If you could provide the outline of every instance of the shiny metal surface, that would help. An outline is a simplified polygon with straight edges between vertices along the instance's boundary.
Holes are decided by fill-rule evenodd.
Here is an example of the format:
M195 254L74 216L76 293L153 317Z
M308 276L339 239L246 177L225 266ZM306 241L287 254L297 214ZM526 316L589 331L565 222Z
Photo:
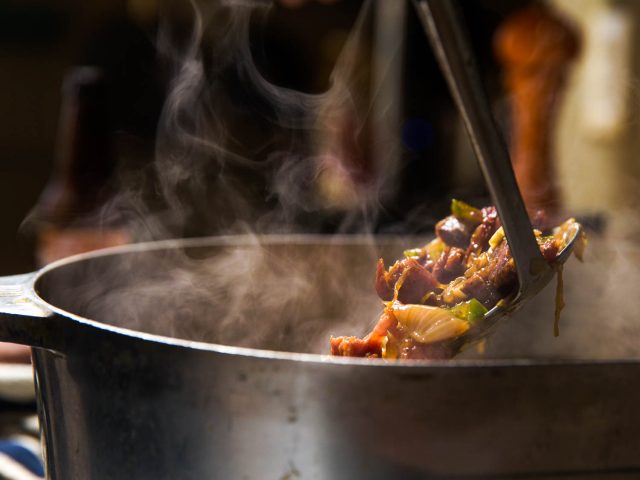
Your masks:
M46 289L77 294L76 284L102 281L111 266L123 260L144 275L150 273L136 263L151 254L157 269L165 271L158 259L179 249L200 260L231 244L242 244L243 239L207 239L116 248L109 252L79 256L22 279L21 292L47 316L19 315L7 305L1 306L0 338L38 345L34 352L40 414L47 450L47 474L53 480L134 479L348 479L638 478L640 467L638 452L640 390L633 381L640 372L639 361L461 360L450 362L389 363L356 359L337 359L315 354L254 349L197 342L197 331L181 339L143 332L155 328L151 310L148 325L140 325L142 333L126 329L127 319L114 319L111 326L65 312L41 299L55 296ZM261 247L274 254L306 258L308 268L319 265L316 248L351 259L354 267L369 261L377 253L361 238L329 242L318 237L280 238L264 238ZM390 251L407 245L392 242Z

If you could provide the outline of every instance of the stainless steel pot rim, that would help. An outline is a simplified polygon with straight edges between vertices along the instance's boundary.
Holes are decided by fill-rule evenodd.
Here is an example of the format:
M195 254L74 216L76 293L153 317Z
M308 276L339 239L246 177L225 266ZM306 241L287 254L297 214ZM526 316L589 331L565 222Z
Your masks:
M34 302L56 314L96 329L115 333L143 341L159 343L196 350L209 351L227 355L310 363L362 366L381 368L408 368L412 369L424 367L436 368L501 367L528 367L558 365L593 365L640 364L640 359L563 359L559 358L539 359L518 358L510 359L489 359L417 360L391 361L386 360L349 357L338 357L329 355L268 350L194 341L148 333L107 324L71 313L49 303L37 294L37 281L48 272L63 266L89 259L129 253L167 249L226 246L244 246L259 245L263 243L292 244L327 242L331 244L341 245L369 242L374 245L374 237L369 235L331 235L298 234L292 235L266 234L264 235L230 235L181 239L173 239L138 243L106 248L65 258L52 263L35 272L28 287L30 296ZM393 236L375 235L375 242L398 238ZM406 237L408 245L412 242L411 238Z

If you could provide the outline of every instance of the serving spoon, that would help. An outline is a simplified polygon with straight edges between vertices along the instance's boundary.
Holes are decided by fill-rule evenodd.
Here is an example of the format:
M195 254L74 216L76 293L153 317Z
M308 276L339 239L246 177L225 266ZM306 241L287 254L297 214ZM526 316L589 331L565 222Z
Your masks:
M518 309L547 285L556 272L569 257L577 242L583 236L582 227L576 222L568 235L565 247L561 250L552 264L544 260L539 249L512 167L507 147L494 119L479 76L474 56L460 16L452 0L414 0L418 14L459 111L498 213L516 266L519 288L513 298L499 303L484 315L483 320L478 322L455 342L458 348L481 339L488 335L502 318Z

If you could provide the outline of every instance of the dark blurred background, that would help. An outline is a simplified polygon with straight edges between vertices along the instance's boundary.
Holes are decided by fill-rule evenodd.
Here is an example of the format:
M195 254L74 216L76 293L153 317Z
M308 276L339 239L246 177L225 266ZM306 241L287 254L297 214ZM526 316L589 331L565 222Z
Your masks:
M143 139L152 139L162 96L153 77L154 53L153 43L156 9L154 2L97 1L93 2L69 1L4 1L0 2L0 62L3 72L0 90L2 110L0 136L1 165L0 188L3 221L0 231L0 270L3 274L16 273L35 268L34 252L36 236L32 228L21 229L21 224L36 203L51 174L58 150L61 110L61 92L64 76L76 65L104 65L113 75L115 96L120 99L113 105L116 122L110 127Z
M0 144L1 160L0 190L3 220L0 230L0 275L24 272L60 255L37 253L51 243L60 242L57 228L79 227L70 217L87 213L116 190L123 171L146 172L153 161L158 120L176 74L176 59L158 49L158 30L172 32L161 40L176 43L175 55L187 43L193 30L194 15L190 3L153 0L81 1L0 0L0 62L3 74L0 80ZM420 25L409 2L373 2L370 15L365 16L358 51L361 68L349 79L358 95L357 108L383 112L369 115L357 125L357 137L352 145L340 135L353 127L348 113L340 119L329 145L339 144L348 171L346 187L332 184L346 180L327 166L319 194L302 202L318 202L313 208L301 207L286 219L299 225L298 231L360 231L362 223L343 229L342 218L363 205L342 189L364 192L388 169L392 182L374 202L381 208L367 228L377 232L412 233L426 229L445 212L452 194L461 194L464 198L486 199L483 185L459 122ZM322 93L330 84L330 75L364 4L359 0L345 0L337 2L280 2L251 21L251 51L262 76L277 86L310 93ZM209 80L225 97L233 134L234 120L247 135L236 144L237 151L273 162L273 153L291 144L287 129L273 128L264 106L233 68L228 68ZM492 51L494 32L506 16L532 2L486 0L461 2L484 77L499 116L503 116L501 73ZM195 217L190 228L168 229L175 236L221 233L221 223ZM280 203L270 190L252 187L238 190L249 191L261 209ZM75 102L91 102L91 118L104 116L105 123L88 121L73 114ZM241 168L234 179L240 183L266 182L270 174L245 175ZM86 242L90 246L136 240L127 236ZM380 160L380 134L395 148ZM216 72L216 49L204 59L207 70ZM80 228L93 227L100 222L93 216L94 225L80 222ZM81 161L78 173L67 163ZM251 224L261 217L248 215L245 220ZM208 52L206 35L199 48ZM80 73L77 66L95 68ZM212 44L220 37L212 34ZM385 41L394 47L385 49Z

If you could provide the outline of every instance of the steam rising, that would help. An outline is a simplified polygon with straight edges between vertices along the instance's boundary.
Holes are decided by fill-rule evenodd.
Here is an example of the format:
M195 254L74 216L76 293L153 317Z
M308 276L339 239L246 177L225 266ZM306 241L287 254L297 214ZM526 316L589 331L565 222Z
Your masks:
M45 276L39 290L45 299L67 310L102 322L136 330L184 339L283 351L327 353L329 335L364 335L372 326L383 308L371 285L376 259L381 255L387 260L397 258L407 245L417 245L425 240L415 238L387 239L379 238L377 247L367 237L290 237L277 239L246 235L203 241L186 249L159 249L101 258L52 271ZM513 358L622 359L639 357L638 341L640 335L634 291L640 276L635 266L640 259L640 248L633 244L596 238L591 241L583 264L572 258L565 266L565 307L560 320L560 338L553 335L555 288L553 282L519 312L504 322L488 340L484 354L480 355L472 348L463 353L462 357Z
M40 290L45 299L70 311L105 323L141 331L190 340L276 350L323 353L327 351L328 337L350 331L364 334L379 314L381 305L374 292L371 281L378 252L366 237L334 237L329 241L316 237L277 239L245 235L241 237L221 237L198 242L186 249L159 249L101 258L56 270L45 276ZM399 245L388 245L386 255L399 255Z
M261 22L272 8L261 3L234 1L191 3L193 25L185 41L169 22L161 26L157 46L170 65L172 83L160 120L154 161L150 168L121 178L121 191L102 210L100 216L124 223L137 241L211 234L240 234L227 245L211 248L153 252L97 261L64 272L41 289L45 297L71 311L107 323L187 339L282 350L326 352L329 333L364 332L376 319L380 304L371 286L377 254L368 236L342 248L345 239L303 240L303 245L265 243L258 233L290 233L300 229L310 232L322 229L321 217L335 192L322 191L324 175L343 175L351 202L338 230L365 231L376 215L378 183L362 173L351 157L358 156L355 139L366 121L368 99L357 88L366 74L362 67L365 25L371 9L371 1L365 2L332 72L329 90L319 94L308 94L271 84L257 69L250 47L252 22Z
M250 48L250 20L267 13L269 8L248 2L227 2L222 5L193 6L193 28L186 44L176 42L169 28L162 30L158 44L173 66L173 84L163 112L153 169L127 178L122 192L100 212L104 218L123 218L138 240L186 236L193 234L242 234L215 247L165 250L101 259L47 274L41 290L45 298L66 309L106 323L186 339L272 349L326 353L329 334L364 335L382 310L373 288L374 264L381 253L388 263L419 241L405 238L380 251L369 236L347 241L342 237L266 243L258 233L292 233L297 220L308 231L322 228L313 222L322 208L322 175L339 173L354 183L356 207L342 217L341 231L363 231L377 214L379 180L367 178L341 160L353 152L345 151L344 132L356 136L366 122L367 104L357 89L364 25L372 3L366 2L336 65L328 92L314 96L270 84L255 67ZM607 358L638 355L637 340L640 335L635 306L640 277L636 268L640 254L633 246L613 240L592 242L583 266L572 260L566 267L566 307L562 317L560 340L553 339L553 285L496 333L490 341L486 356L547 356L587 358ZM249 147L241 134L252 138ZM255 107L249 113L245 101Z
M356 136L364 124L367 106L363 95L355 93L361 70L364 23L369 14L370 2L366 2L334 68L329 90L320 94L309 94L274 85L265 79L255 65L250 47L251 22L261 22L273 7L253 2L228 1L193 4L193 30L186 43L181 43L168 23L161 28L158 41L159 49L170 62L174 76L159 126L155 160L151 172L145 172L136 181L126 180L124 191L105 208L123 215L138 239L152 239L209 234L252 232L287 232L302 224L306 232L322 228L319 221L309 221L308 213L325 211L330 199L323 197L321 177L326 167L349 169L349 152L341 151L342 136ZM367 229L371 213L376 207L377 186L374 181L354 194L348 228L362 231ZM344 175L351 177L357 174L347 171Z

